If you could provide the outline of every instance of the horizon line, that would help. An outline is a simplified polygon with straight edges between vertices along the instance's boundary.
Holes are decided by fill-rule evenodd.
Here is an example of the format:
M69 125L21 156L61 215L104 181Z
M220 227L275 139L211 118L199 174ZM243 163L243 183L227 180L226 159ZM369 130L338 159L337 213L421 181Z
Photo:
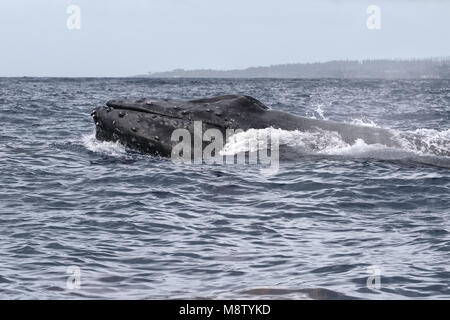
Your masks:
M448 56L440 56L416 58L375 58L353 59L336 59L323 61L309 62L291 62L267 65L251 66L241 68L227 69L201 68L191 69L185 69L180 67L169 70L163 71L148 72L143 74L131 75L123 75L119 76L111 75L42 75L38 76L30 75L18 75L6 76L0 75L0 78L134 78L147 77L153 75L175 72L176 71L190 72L195 71L210 71L219 72L242 71L254 68L268 68L278 66L301 65L324 64L334 62L353 62L380 61L405 62L422 61L450 62L450 55ZM248 77L248 79L255 78L264 78L269 79L278 77ZM338 77L324 77L327 78L334 79L338 79ZM367 77L367 79L376 79L372 77ZM160 77L163 78L175 78L173 77ZM195 77L185 77L188 78L197 78ZM244 77L235 77L238 78L246 78ZM230 79L234 77L226 77ZM357 78L361 80L365 78ZM220 76L215 78L221 78Z

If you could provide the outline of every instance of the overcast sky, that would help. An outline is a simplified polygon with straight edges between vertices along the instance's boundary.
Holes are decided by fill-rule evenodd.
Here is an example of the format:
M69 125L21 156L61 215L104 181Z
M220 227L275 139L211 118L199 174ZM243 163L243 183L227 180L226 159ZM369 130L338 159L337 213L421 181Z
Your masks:
M299 62L314 62L341 59L436 57L450 56L450 0L309 0L78 0L0 0L0 76L124 76L182 68L186 69L203 68L226 69ZM366 23L368 16L366 9L371 3L381 8L381 30L368 30ZM69 30L67 26L67 8L72 4L80 7L81 28Z

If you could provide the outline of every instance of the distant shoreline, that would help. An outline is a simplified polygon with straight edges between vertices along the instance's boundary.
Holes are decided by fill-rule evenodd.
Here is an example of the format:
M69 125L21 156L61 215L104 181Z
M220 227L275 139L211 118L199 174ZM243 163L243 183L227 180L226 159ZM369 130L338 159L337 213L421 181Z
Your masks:
M136 79L169 80L189 80L200 79L205 80L209 79L214 80L359 80L363 81L368 80L388 80L392 81L403 80L450 80L450 76L445 78L441 77L417 78L412 77L404 78L392 78L362 77L358 78L354 77L343 78L331 77L299 78L290 77L292 78L270 77L173 77L165 76L151 77L144 75L138 75L134 76L0 76L0 79L64 79L70 80L85 79Z
M263 78L272 79L320 79L326 78L335 79L450 79L450 58L430 58L428 59L414 59L402 60L398 59L392 60L387 59L371 60L338 60L325 62L311 63L296 63L257 67L251 67L244 69L224 70L204 69L188 70L180 69L164 72L157 72L132 76L134 78L201 78L234 79L246 78L247 79Z
M38 78L43 79L48 78L71 79L120 78L128 79L132 78L173 79L337 79L382 80L417 80L450 79L450 56L440 58L408 59L385 59L363 60L335 60L326 62L306 63L295 63L227 70L201 69L190 70L178 69L162 72L155 72L146 74L114 76L32 76L25 75L11 76L0 76L0 78L12 78L21 79Z

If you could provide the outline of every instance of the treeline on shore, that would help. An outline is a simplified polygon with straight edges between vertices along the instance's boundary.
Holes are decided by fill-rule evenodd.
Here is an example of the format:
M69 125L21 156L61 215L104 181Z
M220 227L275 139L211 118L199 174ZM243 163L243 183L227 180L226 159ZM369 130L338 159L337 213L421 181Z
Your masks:
M171 71L150 73L137 76L139 77L170 78L174 77L189 78L374 78L397 79L428 79L433 78L446 79L450 79L450 58L441 58L439 59L392 60L339 60L326 62L310 63L299 63L245 68L247 69L225 70L202 69L194 70L175 69Z

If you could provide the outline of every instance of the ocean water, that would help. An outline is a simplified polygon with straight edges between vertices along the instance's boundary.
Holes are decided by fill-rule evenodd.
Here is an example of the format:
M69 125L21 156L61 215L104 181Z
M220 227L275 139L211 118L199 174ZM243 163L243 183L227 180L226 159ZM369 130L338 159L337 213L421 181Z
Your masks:
M224 298L263 299L267 298L310 299L348 298L377 299L450 299L450 269L450 80L315 80L123 79L1 78L0 83L0 299L89 299ZM258 165L176 165L169 160L139 154L118 144L96 141L90 111L110 99L148 97L190 99L230 93L250 94L270 107L313 118L387 128L399 136L402 146L398 148L366 144L362 139L349 146L332 133L314 134L306 132L279 131L280 142L290 148L291 156L281 160L279 170L275 175L263 175ZM236 138L235 145L227 146L228 150L239 147L239 141L250 138L248 132Z

